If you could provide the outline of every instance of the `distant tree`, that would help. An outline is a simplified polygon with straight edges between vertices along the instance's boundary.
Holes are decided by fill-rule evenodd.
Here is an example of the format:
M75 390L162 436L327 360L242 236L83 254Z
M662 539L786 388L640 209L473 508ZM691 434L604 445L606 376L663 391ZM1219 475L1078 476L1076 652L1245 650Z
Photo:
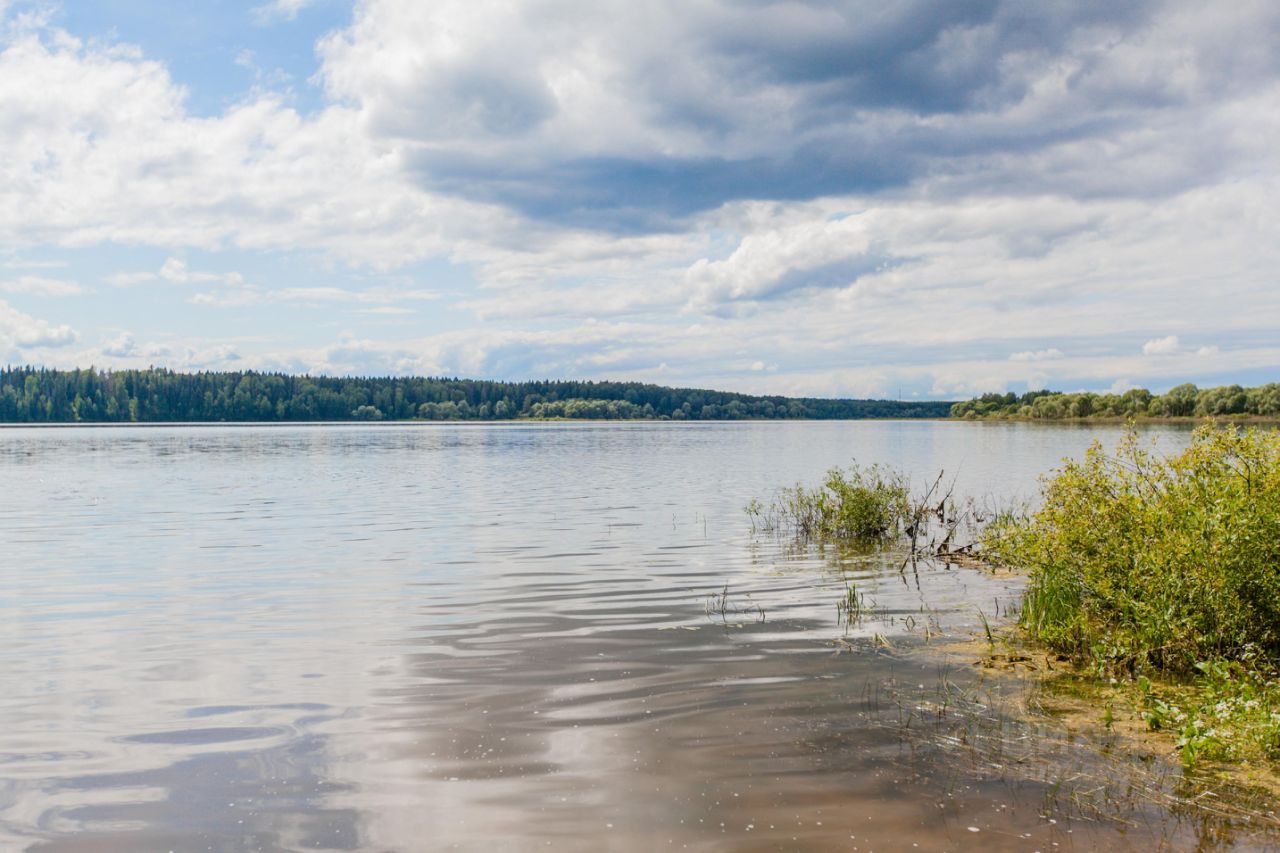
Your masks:
M1085 394L1076 395L1069 405L1069 416L1080 418L1088 417L1093 414L1096 395L1087 393Z
M1200 390L1197 396L1195 411L1197 415L1205 416L1239 414L1246 411L1248 400L1245 390L1240 385L1231 385Z
M698 389L680 389L639 383L547 381L509 383L425 377L318 377L244 371L180 373L162 369L103 371L91 369L64 371L27 367L0 368L0 420L7 422L228 421L289 421L369 419L375 409L382 418L469 419L530 416L539 403L545 416L613 419L677 417L686 418L781 418L944 417L952 404L939 402L906 403L885 401L764 397Z
M1280 415L1280 384L1272 383L1247 390L1247 411L1255 415L1270 416Z
M1194 384L1184 383L1170 389L1166 394L1162 395L1162 408L1167 416L1190 416L1195 412L1199 390Z

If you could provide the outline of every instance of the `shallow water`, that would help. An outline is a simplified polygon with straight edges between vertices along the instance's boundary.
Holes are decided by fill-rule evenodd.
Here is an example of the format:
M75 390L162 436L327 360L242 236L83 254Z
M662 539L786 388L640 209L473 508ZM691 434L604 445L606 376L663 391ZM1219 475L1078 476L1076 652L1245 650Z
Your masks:
M955 748L954 732L904 732L903 713L954 688L971 697L1006 689L933 652L923 635L966 636L1016 600L1018 580L929 564L902 573L900 556L803 550L751 532L745 501L851 460L895 464L921 483L947 468L959 495L1032 496L1038 476L1098 438L1113 444L1119 428L969 423L804 423L0 429L0 848L46 850L344 850L503 849L988 850L1183 848L1209 830L1154 803L1137 803L1118 821L1056 809L1063 773L1107 772L1074 746L1035 778ZM850 583L874 606L874 617L852 627L839 624L835 604ZM1168 448L1186 442L1185 429L1152 428Z

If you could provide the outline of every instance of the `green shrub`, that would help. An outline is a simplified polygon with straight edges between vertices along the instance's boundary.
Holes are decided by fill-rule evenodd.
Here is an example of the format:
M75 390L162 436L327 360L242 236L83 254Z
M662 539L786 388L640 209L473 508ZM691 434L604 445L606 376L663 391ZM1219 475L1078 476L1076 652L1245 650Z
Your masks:
M864 468L855 465L847 471L832 467L821 485L809 489L798 483L794 488L782 490L768 507L754 500L745 508L755 524L767 530L786 530L806 538L833 539L883 540L899 532L909 512L908 488L902 474L878 465Z
M1112 670L1142 671L1149 668L1180 674L1195 674L1197 665L1207 661L1240 661L1272 671L1280 657L1280 432L1251 429L1244 431L1207 425L1196 430L1189 448L1170 458L1142 445L1132 430L1110 457L1096 443L1081 461L1071 461L1044 483L1042 508L1027 518L1011 518L989 528L983 539L988 558L1030 571L1021 622L1031 635L1056 649Z

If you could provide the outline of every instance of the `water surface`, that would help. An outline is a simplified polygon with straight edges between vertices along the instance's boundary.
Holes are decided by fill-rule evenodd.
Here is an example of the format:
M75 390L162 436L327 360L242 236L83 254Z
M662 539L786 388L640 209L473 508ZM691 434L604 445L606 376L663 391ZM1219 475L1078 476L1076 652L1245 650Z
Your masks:
M1005 849L1180 848L1206 830L1154 804L1134 806L1122 820L1074 817L1053 807L1064 769L1049 766L1041 780L990 768L942 740L903 735L903 713L952 689L979 691L970 668L930 652L924 633L963 636L1017 599L1018 579L929 564L902 573L900 555L823 552L752 534L743 504L852 460L892 463L923 483L945 468L961 495L1032 496L1038 476L1097 439L1114 444L1119 428L936 422L168 427L0 430L0 848L44 850L242 850L607 849L882 850ZM863 625L840 625L835 605L851 583L876 611ZM1154 427L1164 447L1185 443L1185 429Z

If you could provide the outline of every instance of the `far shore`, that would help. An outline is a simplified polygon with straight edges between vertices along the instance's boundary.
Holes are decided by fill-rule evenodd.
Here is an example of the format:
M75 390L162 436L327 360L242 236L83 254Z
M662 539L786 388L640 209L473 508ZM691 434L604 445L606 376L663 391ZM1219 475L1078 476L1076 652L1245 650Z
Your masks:
M498 425L545 424L658 424L688 426L733 423L887 423L891 422L904 423L930 422L935 423L958 423L963 419L915 417L911 418L787 418L695 419L661 419L647 418L625 419L549 418L428 420L420 419L390 420L290 421L147 421L33 422L0 422L0 429L30 428L171 427L279 427L302 426L371 426L376 427L401 426Z
M1036 418L1020 416L873 418L797 418L683 419L625 418L603 419L573 418L532 418L431 420L421 419L388 420L252 421L126 421L48 422L0 422L0 430L24 428L179 427L187 428L208 427L371 426L515 425L526 424L639 424L646 423L688 426L719 423L860 423L864 422L929 423L1023 423L1043 425L1124 425L1128 423L1162 425L1197 425L1208 422L1264 426L1280 426L1280 416L1226 415L1222 416L1145 416L1134 418L1111 416L1060 418Z

